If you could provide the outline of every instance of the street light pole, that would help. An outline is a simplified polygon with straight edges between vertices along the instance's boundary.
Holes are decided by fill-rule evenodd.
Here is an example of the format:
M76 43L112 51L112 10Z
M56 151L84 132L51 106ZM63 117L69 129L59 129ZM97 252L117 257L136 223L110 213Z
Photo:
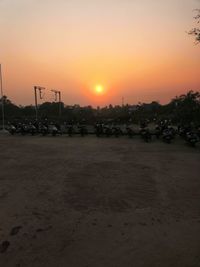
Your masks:
M35 106L36 118L36 122L38 119L38 110L37 97L37 86L34 86L34 90L35 100Z
M1 100L2 104L1 102L2 106L2 126L4 132L5 129L5 117L4 106L4 102L3 87L2 74L2 70L1 65L0 63L0 81L1 95Z
M62 105L61 100L61 91L54 90L50 90L55 93L55 101L57 101L57 96L58 94L59 104L59 118L61 118L62 109L61 106L62 108L61 103Z
M61 119L61 111L62 113L61 106L61 92L60 91L58 92L59 96L59 116Z
M46 88L38 86L34 86L34 92L35 100L35 104L36 118L36 122L38 119L38 106L37 95L37 91L39 91L40 95L40 99L42 99L42 93L41 95L42 90L46 90L44 89Z

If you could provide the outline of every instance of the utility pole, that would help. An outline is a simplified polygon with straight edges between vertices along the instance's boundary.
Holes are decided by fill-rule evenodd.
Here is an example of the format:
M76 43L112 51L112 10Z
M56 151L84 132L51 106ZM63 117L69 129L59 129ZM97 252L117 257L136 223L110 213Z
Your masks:
M57 98L59 102L59 118L61 118L62 108L62 107L61 103L62 105L61 100L61 91L55 90L51 90L55 95L55 101L57 101ZM56 97L58 96L58 98Z
M34 92L35 100L35 104L36 118L36 122L38 119L38 91L39 93L39 98L42 99L43 98L42 95L42 91L46 89L43 87L38 86L34 86Z
M1 63L0 66L0 82L1 94L1 98L2 112L2 126L4 132L5 130L5 119L4 104L4 100L3 89L3 85L2 72Z

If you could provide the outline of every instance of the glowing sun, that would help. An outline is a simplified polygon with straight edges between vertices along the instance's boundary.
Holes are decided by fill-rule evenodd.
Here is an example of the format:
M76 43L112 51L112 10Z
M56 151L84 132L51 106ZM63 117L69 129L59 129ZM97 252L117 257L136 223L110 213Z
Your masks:
M104 89L102 85L99 84L95 86L95 92L98 94L102 94L104 91Z

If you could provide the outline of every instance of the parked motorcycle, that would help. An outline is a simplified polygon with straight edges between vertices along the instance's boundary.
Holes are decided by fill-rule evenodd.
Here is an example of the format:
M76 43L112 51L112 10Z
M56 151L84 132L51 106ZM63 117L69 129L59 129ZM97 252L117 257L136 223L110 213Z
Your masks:
M36 134L37 132L37 130L35 126L31 123L28 125L28 134L29 132L32 136Z
M160 126L157 125L155 129L155 135L158 140L162 134L162 130Z
M72 136L74 132L74 129L72 124L68 124L66 127L67 129L67 133L69 137L73 137Z
M17 131L16 127L12 124L10 124L8 128L9 133L12 135L16 134L17 132Z
M190 146L195 147L199 140L199 139L196 133L192 132L187 132L186 135L186 141Z
M116 138L123 134L120 128L121 127L115 126L113 127L112 128L112 133Z
M56 136L56 135L60 134L60 133L57 127L55 126L57 125L52 125L51 128L51 132L52 136Z
M150 142L151 140L151 134L148 128L143 128L140 130L140 134L142 138L145 142Z
M41 124L40 127L40 133L44 136L45 136L49 133L48 128L49 127L44 124Z
M128 138L132 138L135 134L135 133L131 127L129 126L127 126L126 129L126 134L130 137Z
M110 126L106 125L103 127L103 131L106 137L108 137L112 136L112 130Z
M96 123L95 126L95 133L97 137L99 137L103 135L103 124L101 123Z
M86 125L80 125L78 126L80 135L83 137L88 134L88 131Z
M172 139L174 138L173 134L171 130L167 128L167 129L164 130L162 134L162 140L167 143L171 143Z

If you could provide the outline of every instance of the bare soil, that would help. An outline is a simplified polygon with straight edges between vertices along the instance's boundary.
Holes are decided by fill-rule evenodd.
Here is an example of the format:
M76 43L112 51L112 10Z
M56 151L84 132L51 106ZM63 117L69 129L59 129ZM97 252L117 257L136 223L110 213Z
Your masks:
M0 267L133 267L200 267L200 147L192 148L185 145L183 141L177 140L172 144L165 144L159 141L144 143L141 139L116 138L76 137L70 138L66 136L58 137L0 136Z

